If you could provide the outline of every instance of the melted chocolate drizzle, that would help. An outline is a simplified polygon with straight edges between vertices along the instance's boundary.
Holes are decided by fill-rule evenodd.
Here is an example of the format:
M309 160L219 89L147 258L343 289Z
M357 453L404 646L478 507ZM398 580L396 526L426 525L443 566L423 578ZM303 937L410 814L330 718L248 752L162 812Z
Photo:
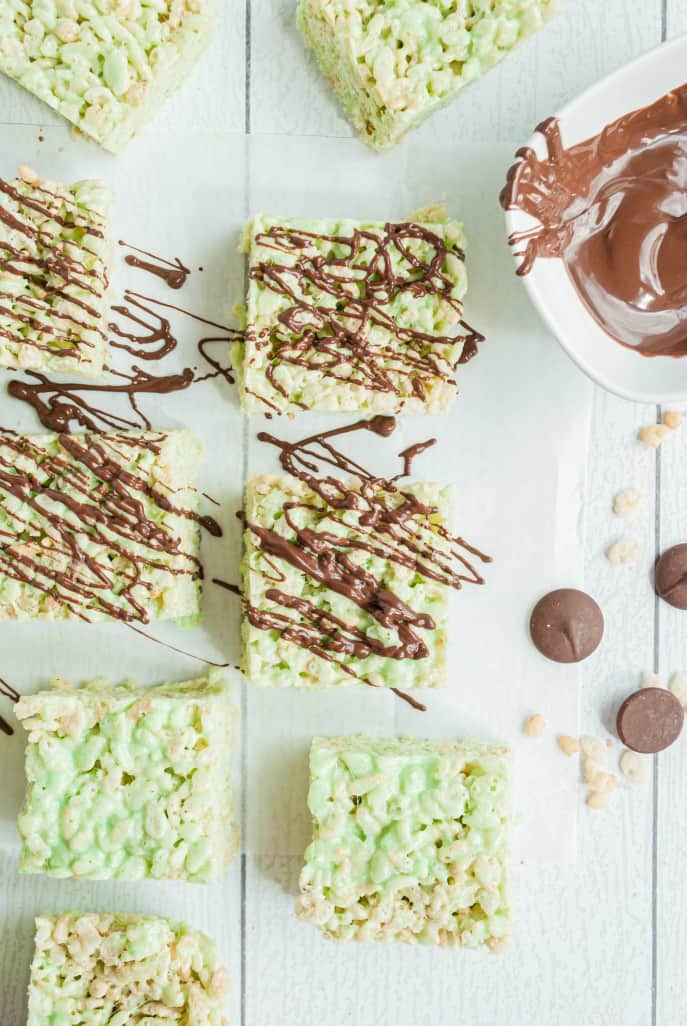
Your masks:
M124 259L128 265L144 270L166 282L169 287L175 290L182 288L191 272L189 268L184 265L178 257L170 261L151 252L141 249L119 239L119 245L135 251L131 254L127 254ZM151 258L149 262L134 254L139 254Z
M458 344L463 340L463 351L473 355L483 337L462 319L462 303L451 294L455 284L443 269L449 253L463 261L463 251L448 244L428 226L409 223L386 223L383 229L355 229L349 237L324 235L276 224L256 237L256 244L270 251L270 258L251 267L249 277L290 304L277 315L278 324L264 331L246 335L258 349L267 351L266 377L275 390L286 399L290 392L277 373L280 366L289 365L316 371L319 375L380 392L423 399L437 379L452 384L460 355ZM429 295L452 310L463 337L439 336L413 327L392 314L393 306L421 300ZM278 409L267 397L252 393L270 409ZM418 256L418 241L430 250L427 257ZM319 246L331 244L332 253L324 257ZM361 257L362 249L374 251L371 259ZM291 262L280 262L279 255L288 256Z
M193 368L184 368L181 372L156 375L134 365L130 372L112 371L123 383L93 384L83 380L56 383L37 371L25 372L33 381L14 379L8 385L8 394L31 405L42 424L49 430L64 433L86 429L93 432L131 428L151 428L151 422L138 405L139 397L146 394L164 395L187 389L194 384L219 377L233 383L231 368L223 365L206 351L208 346L219 344L229 346L244 334L200 317L175 305L175 310L194 320L223 330L227 334L202 338L196 343L200 356L213 370L200 376ZM124 305L112 306L114 310L138 327L136 331L111 323L110 328L122 341L112 341L111 345L145 361L160 361L178 346L169 320L156 312L153 305L171 306L153 298L127 291ZM105 397L126 396L134 419L122 416L86 398L98 394Z
M0 695L7 697L13 703L17 702L20 696L14 687L0 677ZM14 733L14 728L0 715L0 730L6 735L11 737Z
M0 204L0 220L13 234L12 241L0 241L0 274L5 280L31 278L39 285L41 294L14 295L13 291L5 292L0 281L0 318L6 319L0 326L0 334L12 344L79 359L80 350L92 348L92 342L84 337L84 332L102 334L98 322L100 314L90 299L100 300L108 287L107 269L101 260L90 269L71 252L73 248L67 240L59 244L32 220L30 212L35 212L67 229L82 232L81 246L88 249L88 236L103 238L103 228L83 219L76 203L70 203L68 195L58 196L43 185L35 185L30 196L23 195L13 183L0 179L0 192L19 206L17 215ZM10 326L17 321L30 330L19 333ZM4 305L8 299L12 308Z
M0 574L37 588L81 620L89 621L89 607L117 620L149 622L149 615L141 600L141 591L151 588L143 576L144 569L199 579L203 572L197 556L184 551L176 534L156 523L146 512L142 496L147 496L157 508L187 518L206 520L193 511L177 507L161 487L150 484L146 476L129 468L132 451L143 446L158 455L164 435L137 436L88 434L83 440L64 433L59 435L59 449L52 455L33 438L2 433L0 437L0 499L10 523L0 531ZM82 540L83 536L100 547L105 555L94 555ZM30 521L22 511L25 506L33 512ZM169 564L160 560L162 556L172 557Z
M569 148L564 147L558 121L551 117L536 128L546 144L546 157L541 157L529 146L518 151L500 198L505 209L524 211L532 220L532 227L511 234L510 243L520 261L517 274L526 275L537 259L560 259L582 302L606 334L643 356L687 356L687 83L648 106L626 114L605 127L601 133Z
M363 429L387 438L395 428L395 418L381 415L292 442L283 441L263 431L257 437L279 448L281 468L301 481L315 494L315 499L284 503L282 521L291 536L249 522L245 525L272 571L275 559L283 560L322 586L349 599L396 638L390 645L305 598L290 595L278 587L269 587L265 594L273 605L270 609L257 608L244 599L246 614L252 625L261 630L277 629L282 637L338 665L343 672L372 685L341 659L348 655L360 660L372 655L401 660L426 658L430 652L419 632L436 629L430 615L416 612L352 557L354 553L370 553L438 583L460 590L464 582L483 584L484 580L467 557L490 563L490 558L430 519L437 511L395 484L395 479L379 478L331 445L331 438ZM345 533L301 527L302 513L345 525ZM413 458L432 444L433 440L403 450L404 472L408 471ZM348 483L325 472L318 476L320 463L355 478L355 483ZM272 576L262 571L264 578L274 580Z

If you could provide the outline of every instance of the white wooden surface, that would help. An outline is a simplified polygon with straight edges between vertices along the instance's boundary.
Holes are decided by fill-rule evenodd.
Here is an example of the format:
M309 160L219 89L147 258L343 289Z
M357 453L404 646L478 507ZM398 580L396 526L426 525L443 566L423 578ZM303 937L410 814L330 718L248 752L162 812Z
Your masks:
M582 808L578 863L574 866L520 869L518 940L504 957L464 956L401 948L324 946L316 933L290 916L300 860L289 857L241 857L220 889L189 895L189 906L209 901L226 903L226 931L219 939L230 960L234 983L232 1026L500 1026L686 1026L684 967L687 921L684 860L687 855L687 749L684 744L655 760L651 783L642 790L620 793L607 812L592 814ZM630 405L598 392L595 399L586 511L588 588L600 597L609 627L602 656L585 676L581 714L584 729L593 734L609 728L617 699L634 686L641 670L655 667L665 674L687 667L684 619L653 599L649 575L655 550L685 537L687 510L687 432L668 441L658 456L635 443L637 427L655 419L659 410ZM568 0L566 12L539 36L414 135L429 147L446 132L473 141L523 141L537 122L586 85L653 45L687 29L686 0ZM191 84L168 104L162 127L186 128L191 146L195 130L334 136L351 135L318 74L303 53L293 26L293 0L222 0L222 28L205 64ZM16 878L11 858L0 857L0 1025L23 1026L23 1020L7 1010L19 1007L31 946L30 915L56 901L40 880ZM643 492L642 512L627 530L642 538L643 558L634 570L615 570L603 558L603 549L619 530L608 513L613 491L632 484ZM56 120L45 108L5 81L0 83L0 123L53 124ZM108 904L101 887L82 884L73 905ZM164 884L151 911L165 912ZM122 887L107 891L139 907Z

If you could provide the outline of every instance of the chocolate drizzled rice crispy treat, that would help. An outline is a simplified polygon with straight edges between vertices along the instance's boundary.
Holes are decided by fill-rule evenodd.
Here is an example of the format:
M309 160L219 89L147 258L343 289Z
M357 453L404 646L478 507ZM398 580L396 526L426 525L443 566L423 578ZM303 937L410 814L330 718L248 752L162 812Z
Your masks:
M221 1010L229 987L229 973L220 963L215 945L206 935L183 924L152 916L66 912L57 916L39 916L36 921L35 954L31 970L27 1026L156 1026L163 1023L172 1026L229 1026Z
M309 806L313 819L313 839L305 854L297 911L299 918L319 926L328 937L340 940L397 940L450 947L500 947L510 933L510 909L507 885L508 828L510 814L508 749L483 745L409 739L376 739L360 736L347 738L315 739L311 748Z
M389 148L430 115L453 100L464 86L482 75L526 37L540 28L553 12L555 0L300 0L297 16L299 29L307 46L311 48L346 113L364 141L380 151Z
M32 170L21 166L17 180L0 180L0 366L96 376L102 373L107 363L107 296L112 260L110 229L111 194L101 181L85 180L69 185L42 179Z
M270 686L317 687L361 683L407 690L439 687L446 683L447 625L450 589L443 583L427 578L379 553L353 549L355 541L369 542L369 534L359 525L360 514L327 506L303 481L288 475L263 475L248 482L245 504L246 525L242 580L244 607L242 622L242 669L252 683ZM424 658L413 658L402 651L404 630L381 624L371 612L275 553L269 531L289 541L297 542L285 508L299 527L342 538L341 548L364 575L373 577L386 592L409 606L417 635L427 648ZM450 544L436 532L438 526L445 527L450 517L451 490L434 484L414 484L403 488L436 511L419 519L418 538L429 540L443 556ZM402 495L380 490L381 501L397 507L404 502ZM396 655L378 653L377 644ZM430 618L434 626L428 630L425 618ZM352 495L358 486L350 483ZM261 548L261 537L268 539Z
M343 220L302 220L257 216L247 225L241 247L248 253L249 275L245 341L234 346L244 413L291 412L308 409L372 412L436 412L448 409L456 394L455 372L467 339L479 338L462 319L462 301L468 285L464 259L465 239L461 223L448 218L441 204L416 213L408 221L390 223Z
M201 568L199 558L198 494L194 485L200 445L190 433L145 431L79 435L18 435L0 432L0 620L114 620L144 622L158 619L194 623L199 617Z
M233 824L233 800L230 775L230 756L235 715L228 684L216 670L206 676L182 683L146 688L127 683L117 686L100 679L75 690L59 680L60 688L21 698L15 712L28 734L26 754L27 793L18 824L22 842L20 872L95 879L178 879L206 883L219 877L238 847L238 830Z
M142 125L152 118L169 94L183 82L210 40L214 25L213 0L27 0L4 0L0 5L0 70L74 124L79 130L113 153L120 152Z

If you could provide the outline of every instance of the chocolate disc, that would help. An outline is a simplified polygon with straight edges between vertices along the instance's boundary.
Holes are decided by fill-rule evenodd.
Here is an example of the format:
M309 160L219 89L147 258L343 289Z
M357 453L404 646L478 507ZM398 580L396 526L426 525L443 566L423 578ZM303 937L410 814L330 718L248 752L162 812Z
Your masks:
M644 688L629 696L623 703L618 711L616 723L618 735L627 748L639 753L653 754L664 750L676 741L682 730L684 719L684 711L679 701L673 693L663 688Z
M600 608L593 598L584 592L574 589L560 589L551 592L539 600L532 613L530 621L530 633L535 647L545 656L554 661L564 663L578 662L586 658L596 650L604 634L604 619Z
M657 561L654 574L654 585L657 594L667 602L678 609L687 609L687 544L679 544L665 551Z

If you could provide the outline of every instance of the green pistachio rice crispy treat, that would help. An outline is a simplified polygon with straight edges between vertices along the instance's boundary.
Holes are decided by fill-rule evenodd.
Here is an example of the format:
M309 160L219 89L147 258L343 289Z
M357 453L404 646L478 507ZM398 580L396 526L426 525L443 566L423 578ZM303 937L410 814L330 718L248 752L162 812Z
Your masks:
M311 48L346 113L363 140L378 150L388 149L435 111L449 103L466 84L481 76L527 36L539 29L553 12L555 0L300 0L297 12L297 24L307 46Z
M198 494L195 485L195 470L200 454L200 445L188 431L132 432L77 435L17 435L0 432L0 620L113 620L144 622L175 619L190 623L199 618L201 569L199 558Z
M19 871L61 877L108 879L170 878L205 883L218 878L237 849L238 833L232 823L233 805L230 772L230 752L235 715L228 683L213 670L208 677L150 688L97 680L75 690L60 679L60 688L21 698L15 710L29 736L26 752L27 794L18 822L22 843Z
M318 925L327 936L339 940L396 940L453 947L500 947L510 932L510 910L507 889L508 826L510 813L508 749L440 740L355 738L315 739L311 748L309 806L314 822L313 840L306 851L297 910L298 917Z
M112 153L118 153L145 122L151 119L171 92L184 81L209 41L214 25L211 0L2 0L0 7L0 69Z
M151 916L65 912L57 916L42 915L36 919L35 954L31 969L27 1026L200 1026L229 1026L221 1011L229 987L229 974L219 961L215 943L203 933L190 928L185 924Z
M363 657L336 651L336 631L317 621L317 610L344 623L349 637L357 630L391 648L400 642L396 631L380 624L367 610L276 555L264 553L250 525L274 531L288 539L296 538L284 515L284 504L297 504L296 516L299 526L332 533L350 541L370 539L360 531L356 515L327 506L301 479L287 475L262 475L248 482L245 504L246 529L242 570L242 592L245 604L242 622L242 669L252 683L269 686L319 687L361 683L407 690L433 688L446 684L447 625L450 588L370 551L347 550L351 561L375 577L382 588L409 605L415 614L431 616L435 629L417 629L429 652L424 658L399 658L373 653ZM424 521L437 551L446 552L446 539L432 531L433 525L447 526L450 517L451 489L433 483L404 485L404 489L437 511ZM300 645L294 635L303 630L311 645ZM293 604L290 609L281 598L271 597L275 588ZM308 602L307 613L295 607L293 600ZM395 504L404 501L397 495Z
M40 179L33 170L21 166L18 179L8 182L0 179L0 366L96 376L102 373L107 361L107 294L112 258L110 231L111 194L102 182L87 180L68 185Z
M448 409L456 393L455 371L471 329L462 321L462 300L466 292L465 239L461 223L448 218L442 205L416 212L407 222L281 219L258 214L246 227L241 248L248 253L249 278L245 342L234 346L244 413L294 412L302 409L387 412L436 412Z

